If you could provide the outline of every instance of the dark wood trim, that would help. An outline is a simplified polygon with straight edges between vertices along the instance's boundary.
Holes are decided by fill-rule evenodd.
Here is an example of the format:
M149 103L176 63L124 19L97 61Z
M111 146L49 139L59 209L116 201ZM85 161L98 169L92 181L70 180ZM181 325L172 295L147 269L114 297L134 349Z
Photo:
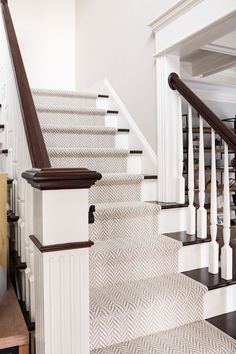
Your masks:
M236 152L236 136L221 120L192 90L188 88L188 87L179 77L176 73L171 73L168 79L169 85L173 90L177 90L191 105L200 115L215 131L229 146L232 150Z
M228 313L226 313L221 315L206 319L206 321L210 323L233 338L236 339L236 325L235 327L236 319L236 311Z
M208 237L203 239L199 238L195 235L191 235L187 234L188 233L184 231L182 232L177 232L167 233L163 233L165 234L163 235L176 240L182 242L183 246L187 246L204 243L211 242L211 239L209 235Z
M118 130L116 131L120 132L129 133L130 131L130 129L122 128L118 128Z
M23 121L27 142L32 164L33 167L40 168L47 168L51 166L49 158L38 119L33 99L23 62L17 38L11 16L8 5L6 0L1 0L4 23L10 52L17 86Z
M219 273L217 274L212 274L208 272L208 268L198 268L200 269L196 269L189 271L183 272L183 274L199 282L208 287L208 290L212 290L232 285L236 284L236 275L233 275L233 279L229 280L224 280L226 279L221 278L221 269L219 269Z
M70 243L58 244L43 246L39 240L33 235L31 235L30 238L36 247L41 253L45 253L63 251L67 250L76 249L89 248L94 245L94 242L91 241L77 242Z
M144 152L141 150L130 150L130 154L141 154Z
M104 98L108 99L109 97L109 95L99 94L98 93L98 98Z
M119 112L120 111L112 110L107 110L107 114L118 114Z
M144 180L153 180L156 179L154 180L158 179L158 176L156 175L144 175Z
M48 190L71 189L85 189L89 188L94 185L96 181L102 178L102 174L83 168L68 168L70 169L62 168L50 168L46 169L33 169L22 173L22 177L33 187L40 190Z

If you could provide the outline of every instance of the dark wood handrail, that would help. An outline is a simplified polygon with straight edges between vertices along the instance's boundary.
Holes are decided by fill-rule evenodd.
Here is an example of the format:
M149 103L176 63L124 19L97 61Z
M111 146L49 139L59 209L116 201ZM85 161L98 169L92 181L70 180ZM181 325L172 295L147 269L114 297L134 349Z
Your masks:
M176 73L171 73L168 79L169 85L173 90L177 90L186 100L200 115L215 131L224 141L228 144L229 148L236 152L236 136L222 121L195 93L182 81Z
M11 16L9 9L7 0L1 0L2 10L5 28L12 61L17 87L21 109L25 133L26 137L32 165L35 168L47 168L51 166L41 129L38 119L32 95L25 69L20 50L17 38Z

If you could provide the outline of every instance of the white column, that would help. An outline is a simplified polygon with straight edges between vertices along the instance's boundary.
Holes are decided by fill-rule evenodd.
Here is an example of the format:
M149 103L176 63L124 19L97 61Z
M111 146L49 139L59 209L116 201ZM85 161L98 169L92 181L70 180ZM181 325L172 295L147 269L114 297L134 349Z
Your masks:
M199 118L200 122L200 128L199 139L200 137L199 146L199 207L197 211L197 237L202 238L206 238L207 236L207 212L204 206L205 202L205 160L204 145L203 124L203 118L201 117Z
M212 128L211 133L211 192L210 207L210 211L211 215L210 216L211 224L210 228L211 234L211 242L209 246L209 272L213 274L217 274L219 270L219 245L216 241L217 233L217 192L216 169L216 164L215 141L215 132Z
M223 213L223 231L224 245L221 250L221 274L222 278L228 280L232 279L232 249L230 246L230 202L229 179L229 163L228 150L228 146L225 142L224 145L224 191L223 195L224 199L223 208L224 208Z
M35 235L38 241L42 244L42 248L35 246L35 287L36 319L36 354L89 354L89 248L75 248L69 245L88 241L88 189L82 189L78 190L68 190L44 191L34 190L34 205ZM46 245L49 249L45 250Z
M194 235L195 235L196 229L196 212L193 202L194 204L194 162L193 143L192 122L192 108L190 104L188 106L188 198L189 202L187 218L187 234Z
M158 200L165 202L178 202L183 203L185 200L185 183L183 175L183 142L181 100L180 96L177 91L173 91L169 86L168 81L169 74L174 71L179 74L180 70L180 59L178 56L170 55L156 56L156 71L157 93L157 140L158 162Z

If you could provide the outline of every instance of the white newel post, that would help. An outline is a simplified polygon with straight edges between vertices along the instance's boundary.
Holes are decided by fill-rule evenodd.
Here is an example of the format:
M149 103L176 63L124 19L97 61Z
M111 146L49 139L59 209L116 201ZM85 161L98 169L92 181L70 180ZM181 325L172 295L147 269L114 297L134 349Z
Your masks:
M176 91L171 90L168 83L168 78L170 73L173 72L179 73L180 69L180 60L179 56L170 55L156 56L157 107L157 140L158 162L158 196L160 201L167 202L172 202L185 203L185 181L183 175L183 143L182 120L181 97Z
M42 182L42 172L33 171L22 174L34 188L34 234L30 237L35 249L35 294L36 354L89 354L89 249L93 244L88 238L88 190L95 181L100 178L100 174L90 172L90 176L86 175L86 170L77 173L73 180L65 181L58 185L58 189L54 190L59 181L51 180L56 177L45 177L46 182ZM41 181L37 185L36 176L40 175ZM76 187L75 182L78 186L77 189L68 189ZM64 179L69 176L64 173Z

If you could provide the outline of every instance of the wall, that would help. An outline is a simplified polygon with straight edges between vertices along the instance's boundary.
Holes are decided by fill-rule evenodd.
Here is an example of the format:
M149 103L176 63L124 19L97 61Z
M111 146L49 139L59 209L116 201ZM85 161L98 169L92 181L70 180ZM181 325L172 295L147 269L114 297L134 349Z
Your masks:
M31 87L46 88L74 89L75 85L75 0L42 0L38 1L26 0L10 0L9 4L23 57Z
M77 65L76 83L79 90L85 89L95 83L105 78L108 79L124 103L148 141L156 152L156 107L155 86L156 88L154 49L154 38L147 24L156 17L178 1L174 0L167 0L163 1L151 0L77 0L77 57L76 61Z

